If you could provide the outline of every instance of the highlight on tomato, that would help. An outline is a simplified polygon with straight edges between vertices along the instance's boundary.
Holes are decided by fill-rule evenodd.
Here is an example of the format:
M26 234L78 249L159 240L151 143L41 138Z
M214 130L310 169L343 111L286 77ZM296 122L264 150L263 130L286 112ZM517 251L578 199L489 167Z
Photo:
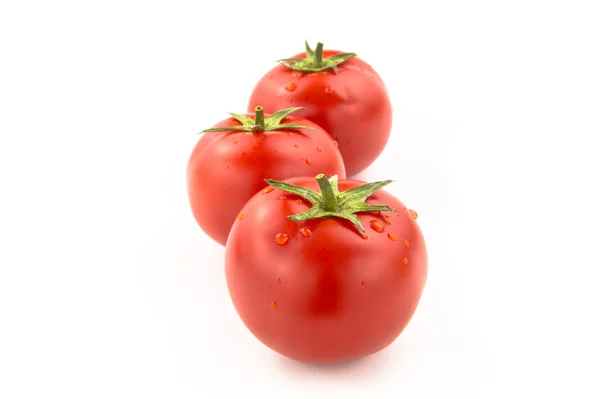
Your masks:
M289 58L279 60L279 65L270 70L258 81L249 99L248 107L249 111L258 105L263 105L268 113L290 105L306 107L296 115L312 120L326 130L338 144L344 160L347 175L352 176L362 171L375 161L384 149L388 141L392 125L392 108L387 89L381 78L373 68L354 53L343 52L336 50L324 50L323 43L318 43L314 50L305 42L306 51Z
M202 230L218 243L225 245L231 227L236 218L241 219L240 210L249 198L267 186L265 178L284 179L295 176L312 176L317 171L325 170L327 173L345 175L342 157L330 136L314 122L290 115L301 108L296 107L279 110L271 114L265 114L261 106L256 106L254 115L230 113L231 117L220 122L206 130L193 149L187 167L187 186L190 206L195 219Z
M298 177L281 181L267 180L269 187L252 197L243 208L231 231L226 249L226 280L235 309L251 333L266 346L283 355L303 362L323 364L343 362L370 355L387 347L401 334L415 313L426 283L428 266L424 237L416 221L417 214L383 189L391 180L368 183L355 180L344 180L319 174L316 178Z

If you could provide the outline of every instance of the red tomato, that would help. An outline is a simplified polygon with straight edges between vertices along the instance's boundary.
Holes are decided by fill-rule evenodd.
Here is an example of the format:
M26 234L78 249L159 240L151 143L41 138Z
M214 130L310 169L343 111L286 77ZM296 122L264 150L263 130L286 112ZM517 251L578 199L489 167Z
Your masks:
M267 186L265 178L283 179L295 176L311 176L317 171L323 170L345 176L343 161L339 152L329 135L321 128L312 122L302 118L287 116L297 108L280 111L266 117L259 106L254 120L248 115L233 114L232 118L221 121L198 141L190 157L187 169L187 185L191 210L198 224L209 236L220 244L225 245L231 227L236 218L243 218L239 211L250 197Z
M324 51L320 42L314 52L307 44L308 62L306 53L298 54L293 58L282 60L280 64L265 74L255 87L249 101L248 109L252 110L257 105L263 105L266 111L271 112L291 105L306 107L296 115L313 121L322 127L337 141L345 163L347 176L352 176L368 167L382 152L388 141L392 124L392 109L387 90L382 80L372 67L352 53L342 53L336 50ZM318 63L319 52L322 53L319 68Z
M427 279L427 254L423 235L416 222L416 213L408 209L397 199L385 191L375 191L390 181L361 186L363 182L352 180L339 181L340 194L336 195L335 182L331 191L321 188L322 193L328 192L337 198L330 211L319 205L327 200L293 194L277 189L269 193L255 195L243 208L244 219L236 221L231 231L226 251L226 278L233 304L246 326L260 341L273 350L291 358L308 363L334 363L347 361L372 354L390 345L402 332L412 317L420 300ZM317 191L325 176L318 175L319 184L309 177L294 178L284 181L296 186ZM399 212L391 212L381 204L388 205ZM355 222L364 227L365 233L361 232ZM281 182L270 182L279 187Z

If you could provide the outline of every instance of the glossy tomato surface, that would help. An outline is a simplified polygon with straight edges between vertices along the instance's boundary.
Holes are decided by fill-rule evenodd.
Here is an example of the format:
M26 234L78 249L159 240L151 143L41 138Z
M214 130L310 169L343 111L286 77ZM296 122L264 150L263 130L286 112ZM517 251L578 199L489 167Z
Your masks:
M231 226L238 216L243 205L256 193L267 186L265 179L284 179L295 176L312 176L319 171L345 176L343 161L339 152L330 136L316 124L303 118L289 116L282 121L311 127L316 130L303 129L281 130L261 132L243 132L239 131L211 132L203 134L192 151L187 168L187 184L190 206L195 219L204 232L217 242L225 246ZM242 125L236 120L231 118L220 122L213 127L237 126Z
M251 332L267 346L283 355L303 362L324 364L348 361L375 353L391 344L407 326L419 303L427 279L427 254L423 235L412 213L398 199L381 189L366 201L370 204L389 205L400 212L364 213L358 216L367 233L361 233L351 222L336 218L326 218L295 222L286 217L308 210L311 204L295 195L269 188L253 197L242 210L243 218L234 223L226 250L226 278L232 301L240 317ZM319 191L315 178L293 178L286 182ZM340 192L363 183L353 179L339 182Z
M290 106L300 106L308 108L295 114L309 119L321 126L337 141L345 163L347 176L352 176L368 167L382 152L388 141L392 124L392 109L387 90L382 80L372 67L356 56L339 65L337 74L331 69L319 72L302 72L293 70L283 65L278 65L264 75L254 88L249 101L248 110L253 110L255 106L262 105L267 113ZM324 58L341 52L333 50L324 50ZM295 58L306 58L306 53L295 55Z

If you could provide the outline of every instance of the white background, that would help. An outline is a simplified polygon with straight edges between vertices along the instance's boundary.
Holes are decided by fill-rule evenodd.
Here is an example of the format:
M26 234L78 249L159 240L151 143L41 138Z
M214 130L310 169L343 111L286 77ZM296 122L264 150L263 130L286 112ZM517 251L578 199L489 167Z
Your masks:
M0 11L0 398L469 398L598 397L599 315L599 218L600 15L597 1L412 1L392 2L258 1L242 2L4 1ZM253 84L279 59L303 51L303 40L323 41L326 47L356 52L379 72L389 88L394 108L393 134L385 153L359 178L397 180L388 189L417 212L430 252L430 276L420 307L405 333L387 350L360 361L337 366L307 366L281 357L263 346L245 329L229 300L223 272L223 249L202 234L188 209L184 168L199 131L225 118L227 111L243 112Z

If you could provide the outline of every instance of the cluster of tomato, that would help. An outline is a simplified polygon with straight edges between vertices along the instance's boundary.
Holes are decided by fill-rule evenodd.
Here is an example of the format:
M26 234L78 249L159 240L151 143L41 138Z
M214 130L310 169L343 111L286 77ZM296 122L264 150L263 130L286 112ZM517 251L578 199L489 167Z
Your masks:
M369 355L386 347L396 339L411 319L420 300L427 276L427 253L422 233L416 222L417 214L381 188L391 180L369 183L345 178L363 170L379 156L388 142L392 123L392 110L386 87L372 67L352 53L328 50L320 42L314 50L306 43L306 52L282 60L259 81L249 99L248 114L230 113L231 117L204 131L192 152L187 169L189 200L194 217L204 232L226 248L225 264L227 284L234 306L247 328L265 345L285 356L308 363L337 363Z

